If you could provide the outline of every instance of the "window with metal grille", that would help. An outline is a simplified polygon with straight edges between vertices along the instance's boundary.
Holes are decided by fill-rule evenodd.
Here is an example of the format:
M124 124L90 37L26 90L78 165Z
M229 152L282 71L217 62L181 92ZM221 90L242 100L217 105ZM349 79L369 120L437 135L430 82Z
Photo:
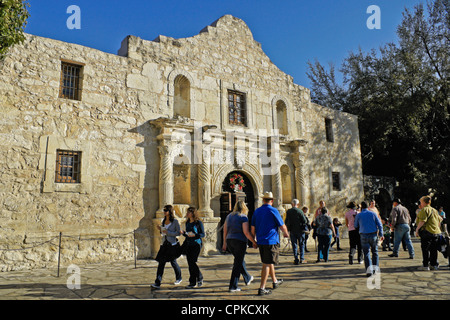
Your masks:
M81 152L77 151L57 150L56 167L55 178L55 182L60 183L80 183L81 161Z
M333 191L340 191L341 189L340 173L338 172L332 172L332 185Z
M76 100L80 100L80 89L81 91L80 82L80 77L81 73L82 65L75 64L66 62L61 62L61 69L60 90L59 97L69 99Z
M230 124L246 126L246 103L245 94L240 92L228 90L228 97L229 119Z

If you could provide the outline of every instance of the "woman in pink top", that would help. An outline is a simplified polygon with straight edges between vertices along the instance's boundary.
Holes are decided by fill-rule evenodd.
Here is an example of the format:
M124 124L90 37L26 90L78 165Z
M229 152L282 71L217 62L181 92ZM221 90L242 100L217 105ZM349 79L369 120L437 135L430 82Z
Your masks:
M350 202L347 206L348 210L345 215L345 219L349 234L350 249L349 256L349 264L353 264L353 258L356 251L357 253L357 257L360 264L363 262L363 257L360 238L359 231L355 228L354 223L355 217L358 213L356 210L357 206L355 202Z

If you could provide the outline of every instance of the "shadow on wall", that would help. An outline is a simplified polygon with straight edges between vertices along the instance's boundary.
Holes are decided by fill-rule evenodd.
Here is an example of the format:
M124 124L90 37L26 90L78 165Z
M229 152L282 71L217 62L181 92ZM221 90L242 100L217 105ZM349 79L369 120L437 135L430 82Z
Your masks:
M139 183L142 190L142 194L144 215L140 221L136 231L137 259L146 259L151 258L151 248L153 239L152 230L152 219L154 218L159 205L159 191L158 187L159 171L159 158L158 144L155 138L158 134L158 129L151 126L148 122L144 122L143 124L129 130L129 132L140 134L144 139L144 140L136 145L139 148L143 148L143 152L146 165L145 173L140 179Z
M333 216L343 218L347 210L346 205L351 201L359 202L363 200L363 176L361 162L360 146L358 124L350 122L347 114L338 114L333 110L317 105L314 106L321 110L317 113L325 116L329 115L332 120L332 136L331 141L327 140L325 119L323 118L323 124L315 127L316 128L311 135L311 140L308 144L313 148L310 152L310 156L316 161L313 165L314 177L314 181L309 182L310 186L314 185L322 192L313 196L315 202L311 204L313 209L317 208L319 200L325 200L328 208ZM333 190L332 172L339 172L340 182L340 191ZM317 181L321 174L324 174L323 187L316 185Z

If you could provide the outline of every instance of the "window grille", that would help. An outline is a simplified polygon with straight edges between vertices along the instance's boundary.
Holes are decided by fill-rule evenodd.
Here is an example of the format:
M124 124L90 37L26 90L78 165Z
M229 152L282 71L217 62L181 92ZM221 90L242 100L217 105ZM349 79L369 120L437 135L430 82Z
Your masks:
M246 101L244 93L228 90L228 99L229 119L229 123L235 125L246 126Z
M81 70L82 66L70 63L65 62L61 62L61 71L60 88L60 92L59 97L69 99L76 100L80 100L80 78Z
M77 151L57 150L56 167L55 178L55 182L60 183L80 183L81 161L81 152Z

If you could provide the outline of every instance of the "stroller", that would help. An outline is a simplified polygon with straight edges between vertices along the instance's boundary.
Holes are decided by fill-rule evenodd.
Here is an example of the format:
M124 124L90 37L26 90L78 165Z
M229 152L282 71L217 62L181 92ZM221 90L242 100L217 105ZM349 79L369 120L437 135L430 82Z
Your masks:
M444 258L448 259L449 265L449 269L450 267L450 241L449 237L447 233L443 233L439 235L438 246L438 251L440 251L444 257Z

